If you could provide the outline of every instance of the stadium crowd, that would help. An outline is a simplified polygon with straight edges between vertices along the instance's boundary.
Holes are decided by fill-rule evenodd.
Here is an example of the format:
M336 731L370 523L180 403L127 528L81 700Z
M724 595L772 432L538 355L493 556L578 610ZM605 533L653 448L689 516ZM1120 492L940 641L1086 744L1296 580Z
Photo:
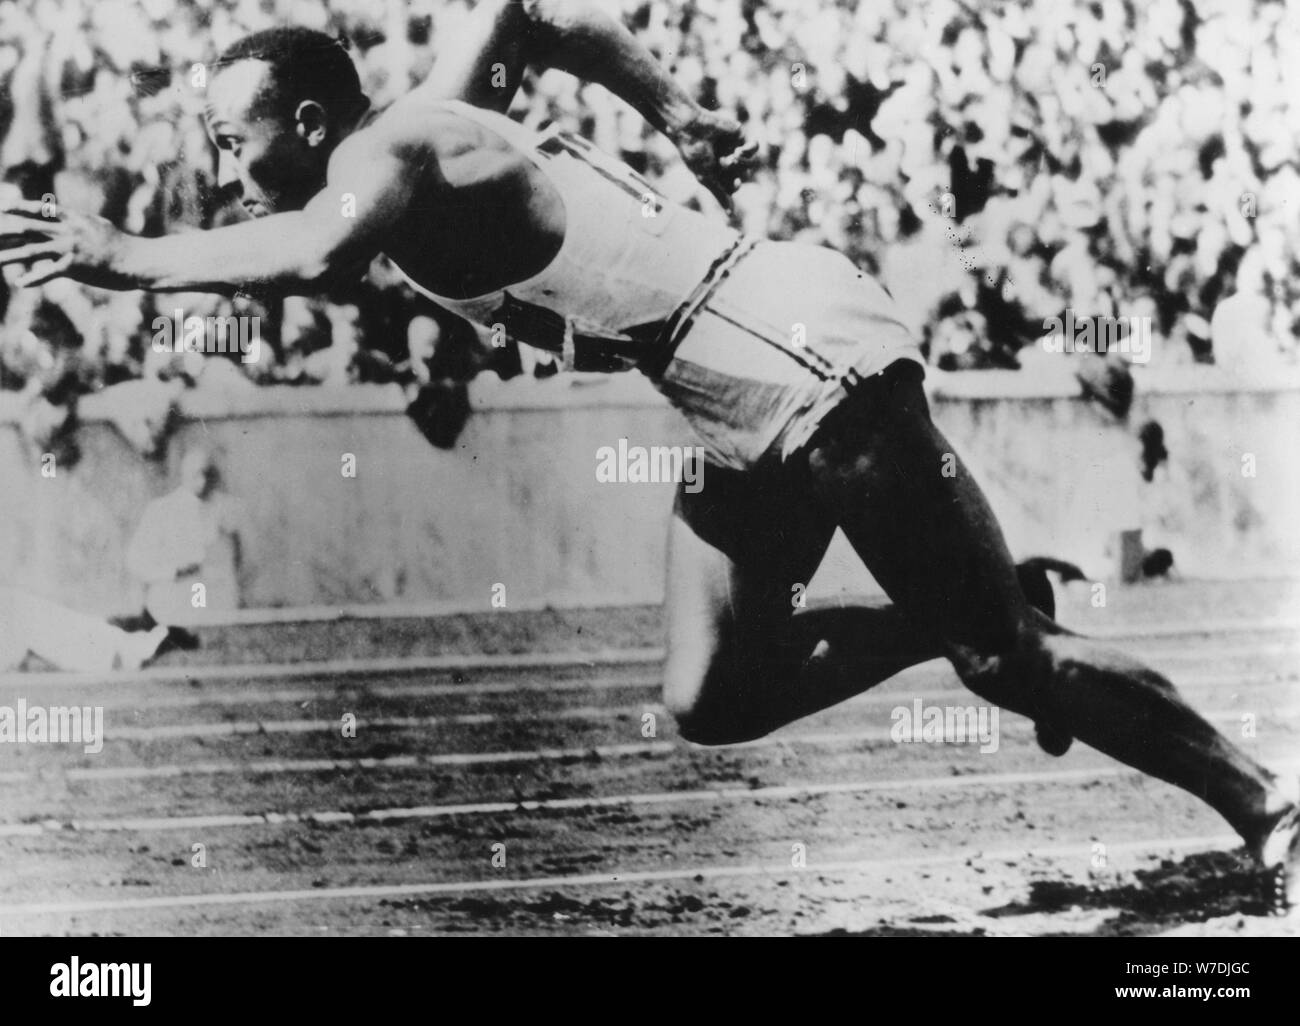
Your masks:
M1017 352L1043 335L1043 320L1069 308L1094 316L1150 316L1161 339L1157 362L1293 358L1300 302L1296 271L1300 244L1300 13L1279 0L1030 0L981 4L926 0L864 4L854 0L622 0L623 17L699 100L735 113L764 148L764 165L737 196L736 217L748 230L833 245L890 282L897 253L949 245L961 253L959 274L936 277L920 320L932 362L950 368L1018 365ZM371 98L382 107L429 72L440 39L455 39L471 7L460 0L204 0L6 0L0 4L0 165L7 188L108 217L129 231L148 234L211 227L239 216L214 190L214 157L199 121L206 61L244 33L287 21L347 35ZM251 298L109 294L62 282L13 294L0 284L0 388L25 391L53 424L78 395L132 379L232 389L260 383L396 381L413 388L453 388L481 371L548 373L548 359L497 346L417 296L380 260L367 281L344 294L263 304ZM553 72L527 80L515 112L530 123L559 119L658 179L677 198L700 197L670 145L606 92ZM177 306L192 314L259 314L265 343L256 362L153 351L151 324Z

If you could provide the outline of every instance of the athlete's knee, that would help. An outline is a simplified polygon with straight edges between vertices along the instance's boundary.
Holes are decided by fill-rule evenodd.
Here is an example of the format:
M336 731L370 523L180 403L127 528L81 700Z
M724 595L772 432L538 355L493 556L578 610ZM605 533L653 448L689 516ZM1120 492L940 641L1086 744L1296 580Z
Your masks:
M693 743L703 745L726 745L752 740L766 733L753 715L754 711L743 701L743 693L737 686L738 680L730 667L720 660L716 660L701 675L670 674L665 677L664 706L676 722L680 736Z
M1019 711L1029 704L1037 704L1034 698L1044 681L1053 674L1053 656L1048 644L1047 634L1037 624L1029 623L1020 631L1011 636L990 638L974 645L950 645L949 657L958 675L966 686L978 696L996 704Z
M710 711L704 704L698 702L690 704L669 705L669 711L677 724L678 732L682 738L695 744L707 746L715 746L737 743L749 738L737 736L718 715L716 711Z
M682 738L695 744L707 746L716 746L740 743L761 735L738 729L738 724L730 719L717 708L710 708L708 703L695 702L688 704L669 705L668 709L677 724L678 732Z
M693 701L666 701L667 710L673 717L681 737L695 744L710 746L734 744L755 739L766 732L743 723L739 711L725 709L720 703L698 695Z
M694 721L699 703L703 681L697 675L674 674L666 672L663 688L663 704L667 712L677 724L680 733L689 740L693 740L691 735L694 731Z

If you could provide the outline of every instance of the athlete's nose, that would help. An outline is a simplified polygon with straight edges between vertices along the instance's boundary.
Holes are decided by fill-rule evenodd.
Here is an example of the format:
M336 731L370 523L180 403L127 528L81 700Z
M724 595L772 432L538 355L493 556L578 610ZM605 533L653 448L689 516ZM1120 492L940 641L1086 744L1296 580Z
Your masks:
M231 154L225 151L220 151L218 160L217 179L218 188L233 195L238 195L241 190L237 187L240 183L240 178L236 164Z

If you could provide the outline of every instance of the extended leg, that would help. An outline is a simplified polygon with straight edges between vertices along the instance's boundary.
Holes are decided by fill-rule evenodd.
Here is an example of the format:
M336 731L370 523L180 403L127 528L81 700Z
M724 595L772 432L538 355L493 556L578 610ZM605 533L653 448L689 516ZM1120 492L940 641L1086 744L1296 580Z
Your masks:
M126 632L102 619L65 607L46 599L6 587L0 589L0 668L19 663L29 650L59 669L86 672L105 672L115 669L137 669L154 655L166 634L165 627L148 632Z
M934 630L965 683L987 700L1032 718L1048 720L1101 751L1205 799L1256 849L1293 803L1272 773L1240 752L1183 701L1168 680L1129 657L1066 632L1027 607L999 527L978 486L931 421L916 368L897 364L871 381L814 440L808 458L815 494L834 513L856 550L903 612Z

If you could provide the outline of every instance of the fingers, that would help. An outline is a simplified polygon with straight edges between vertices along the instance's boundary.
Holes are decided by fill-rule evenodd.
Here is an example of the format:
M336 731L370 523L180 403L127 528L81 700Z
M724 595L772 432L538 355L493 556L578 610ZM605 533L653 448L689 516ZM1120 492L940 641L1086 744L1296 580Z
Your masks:
M721 158L720 164L724 167L743 165L750 165L758 161L759 147L757 142L752 141L736 148L731 154Z
M55 226L55 222L44 221L18 215L4 213L0 213L0 236L21 235L48 235Z
M729 215L734 211L734 203L731 194L731 190L723 180L710 176L702 182Z
M728 153L718 158L717 163L716 176L725 186L729 194L734 191L747 179L751 176L758 164L759 148L757 142L750 142L738 146Z
M723 162L710 177L718 183L728 195L736 191L744 181L748 179L754 169L753 164L749 162L727 164Z
M687 160L688 165L700 180L712 190L722 189L728 194L738 188L740 184L752 174L758 164L758 152L756 144L750 144L724 156L710 153L697 154Z
M0 246L0 266L43 261L37 266L31 268L12 283L16 287L30 287L40 285L62 275L72 266L72 255L57 237L65 230L59 220L45 217L46 207L42 202L16 199L0 203L0 242L8 244Z
M65 274L71 267L73 262L73 255L70 251L52 263L39 266L34 268L15 282L16 287L30 287L42 285Z
M34 260L56 258L63 254L63 249L49 240L9 249L0 249L0 266L16 263L23 263Z
M34 200L14 199L0 204L0 212L6 214L24 216L28 219L33 218L44 220L58 220L57 215L47 216L47 204L42 201Z

